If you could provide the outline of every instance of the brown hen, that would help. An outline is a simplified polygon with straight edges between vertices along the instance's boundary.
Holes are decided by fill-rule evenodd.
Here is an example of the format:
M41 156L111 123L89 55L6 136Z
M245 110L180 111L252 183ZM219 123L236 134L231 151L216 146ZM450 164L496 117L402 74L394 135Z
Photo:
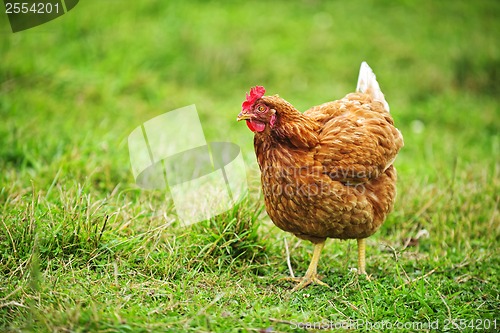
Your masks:
M324 285L318 278L317 267L321 251L327 238L358 239L358 272L365 275L365 239L377 231L393 207L396 194L396 172L393 163L403 143L403 139L389 112L389 107L370 67L364 61L361 66L357 89L340 100L321 104L301 113L278 95L264 97L265 89L259 86L252 88L245 101L237 120L246 120L248 127L255 133L254 144L261 175L266 211L276 226L301 238L313 242L315 246L313 257L305 276L294 280L299 282L293 290L298 290L313 282Z

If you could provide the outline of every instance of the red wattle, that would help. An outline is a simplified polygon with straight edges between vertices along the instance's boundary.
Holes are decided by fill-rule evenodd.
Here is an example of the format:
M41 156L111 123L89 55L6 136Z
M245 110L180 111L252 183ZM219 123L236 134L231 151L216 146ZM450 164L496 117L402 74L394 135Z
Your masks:
M246 120L247 125L249 129L253 132L260 132L264 131L265 127L265 123L260 122L258 121Z

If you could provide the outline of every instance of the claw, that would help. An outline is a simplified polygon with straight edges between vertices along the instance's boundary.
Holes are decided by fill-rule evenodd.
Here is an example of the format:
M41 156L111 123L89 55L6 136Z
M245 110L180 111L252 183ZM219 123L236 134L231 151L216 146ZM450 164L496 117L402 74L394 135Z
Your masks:
M306 273L306 276L302 277L288 277L280 279L280 280L291 281L297 283L297 284L292 290L292 292L294 292L302 289L306 287L311 284L317 284L328 288L331 289L329 285L325 283L320 280L317 274L309 276L308 277Z

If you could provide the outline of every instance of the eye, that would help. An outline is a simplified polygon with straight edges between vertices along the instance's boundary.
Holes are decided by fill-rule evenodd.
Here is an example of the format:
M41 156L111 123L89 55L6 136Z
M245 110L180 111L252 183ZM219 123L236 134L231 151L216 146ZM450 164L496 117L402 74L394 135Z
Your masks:
M257 111L259 112L263 112L267 110L267 109L264 105L260 105L257 107Z

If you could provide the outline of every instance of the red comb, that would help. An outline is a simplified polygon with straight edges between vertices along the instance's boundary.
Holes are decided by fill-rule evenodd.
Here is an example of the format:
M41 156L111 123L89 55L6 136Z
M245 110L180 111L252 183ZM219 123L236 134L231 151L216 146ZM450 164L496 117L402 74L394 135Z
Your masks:
M250 93L246 95L246 99L242 104L242 109L245 110L249 110L256 100L260 99L264 94L265 92L265 88L261 86L256 86L252 88L251 87Z

